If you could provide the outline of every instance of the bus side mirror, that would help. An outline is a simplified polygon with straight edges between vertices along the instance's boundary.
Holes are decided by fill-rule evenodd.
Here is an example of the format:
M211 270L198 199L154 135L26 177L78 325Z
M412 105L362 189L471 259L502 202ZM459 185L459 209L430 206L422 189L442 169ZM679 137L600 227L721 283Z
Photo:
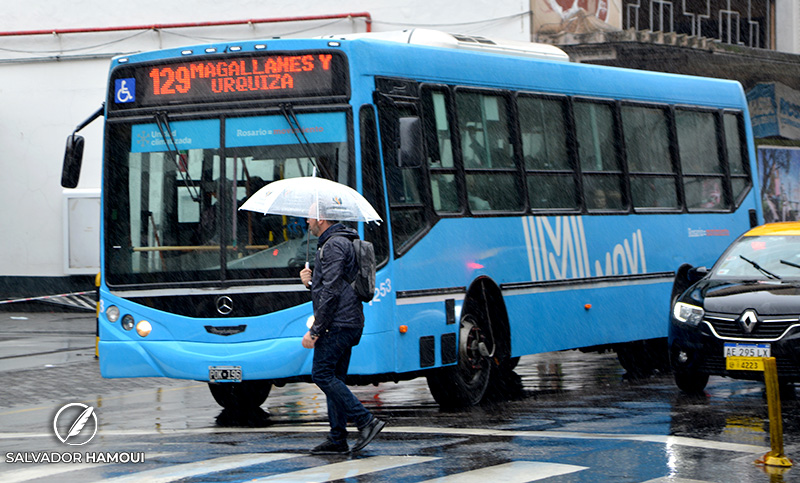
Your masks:
M80 175L84 145L84 137L73 133L67 139L62 169L62 174L61 183L62 187L71 189L77 187Z
M423 150L422 124L419 117L401 117L399 120L399 143L397 157L397 165L401 168L419 168L422 164L424 155Z

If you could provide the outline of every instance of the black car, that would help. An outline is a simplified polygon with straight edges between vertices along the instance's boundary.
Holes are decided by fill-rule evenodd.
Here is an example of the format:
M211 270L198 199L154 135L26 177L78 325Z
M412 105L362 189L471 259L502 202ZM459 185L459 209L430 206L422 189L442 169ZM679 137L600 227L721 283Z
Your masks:
M766 224L749 230L730 245L710 271L703 267L693 268L685 264L678 271L673 289L672 311L670 316L669 345L670 361L677 386L684 392L701 392L705 387L711 374L735 378L763 380L763 357L775 357L781 385L800 381L800 222Z

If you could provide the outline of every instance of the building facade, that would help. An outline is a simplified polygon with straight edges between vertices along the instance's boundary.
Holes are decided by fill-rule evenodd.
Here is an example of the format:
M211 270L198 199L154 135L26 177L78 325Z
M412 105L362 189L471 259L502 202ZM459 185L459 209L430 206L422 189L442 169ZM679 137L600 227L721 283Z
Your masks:
M87 139L79 188L65 191L60 184L65 139L79 124L102 105L110 58L116 55L215 41L386 31L418 27L502 39L546 42L561 46L576 61L738 79L748 91L758 84L774 82L800 91L797 55L800 51L800 0L527 0L509 1L469 0L459 3L412 0L400 4L381 0L367 2L341 1L335 7L249 0L195 0L191 2L80 0L69 2L35 0L4 5L4 31L0 33L0 143L3 147L0 203L0 300L92 289L99 262L99 199L102 134L102 122L94 122L80 132Z

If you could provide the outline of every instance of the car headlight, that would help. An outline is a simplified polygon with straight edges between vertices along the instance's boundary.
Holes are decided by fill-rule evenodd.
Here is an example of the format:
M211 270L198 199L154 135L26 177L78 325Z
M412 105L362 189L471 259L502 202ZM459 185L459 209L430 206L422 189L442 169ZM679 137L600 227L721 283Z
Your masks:
M678 320L693 326L697 326L703 318L704 314L704 310L700 307L681 302L677 302L673 308L673 316Z

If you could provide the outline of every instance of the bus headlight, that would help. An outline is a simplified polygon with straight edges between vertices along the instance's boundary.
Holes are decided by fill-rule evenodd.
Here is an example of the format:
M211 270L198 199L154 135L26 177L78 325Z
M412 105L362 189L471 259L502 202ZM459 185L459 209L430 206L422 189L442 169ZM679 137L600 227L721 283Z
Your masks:
M681 302L677 302L673 308L673 316L680 321L693 326L697 326L703 318L704 314L704 310L700 307Z
M150 323L148 321L142 320L136 326L136 331L141 337L145 337L151 333L152 327Z
M106 316L109 321L110 322L114 323L115 322L119 319L120 313L118 307L111 305L106 310Z
M131 330L134 326L134 318L130 314L126 314L122 319L121 325L123 329L127 331Z

